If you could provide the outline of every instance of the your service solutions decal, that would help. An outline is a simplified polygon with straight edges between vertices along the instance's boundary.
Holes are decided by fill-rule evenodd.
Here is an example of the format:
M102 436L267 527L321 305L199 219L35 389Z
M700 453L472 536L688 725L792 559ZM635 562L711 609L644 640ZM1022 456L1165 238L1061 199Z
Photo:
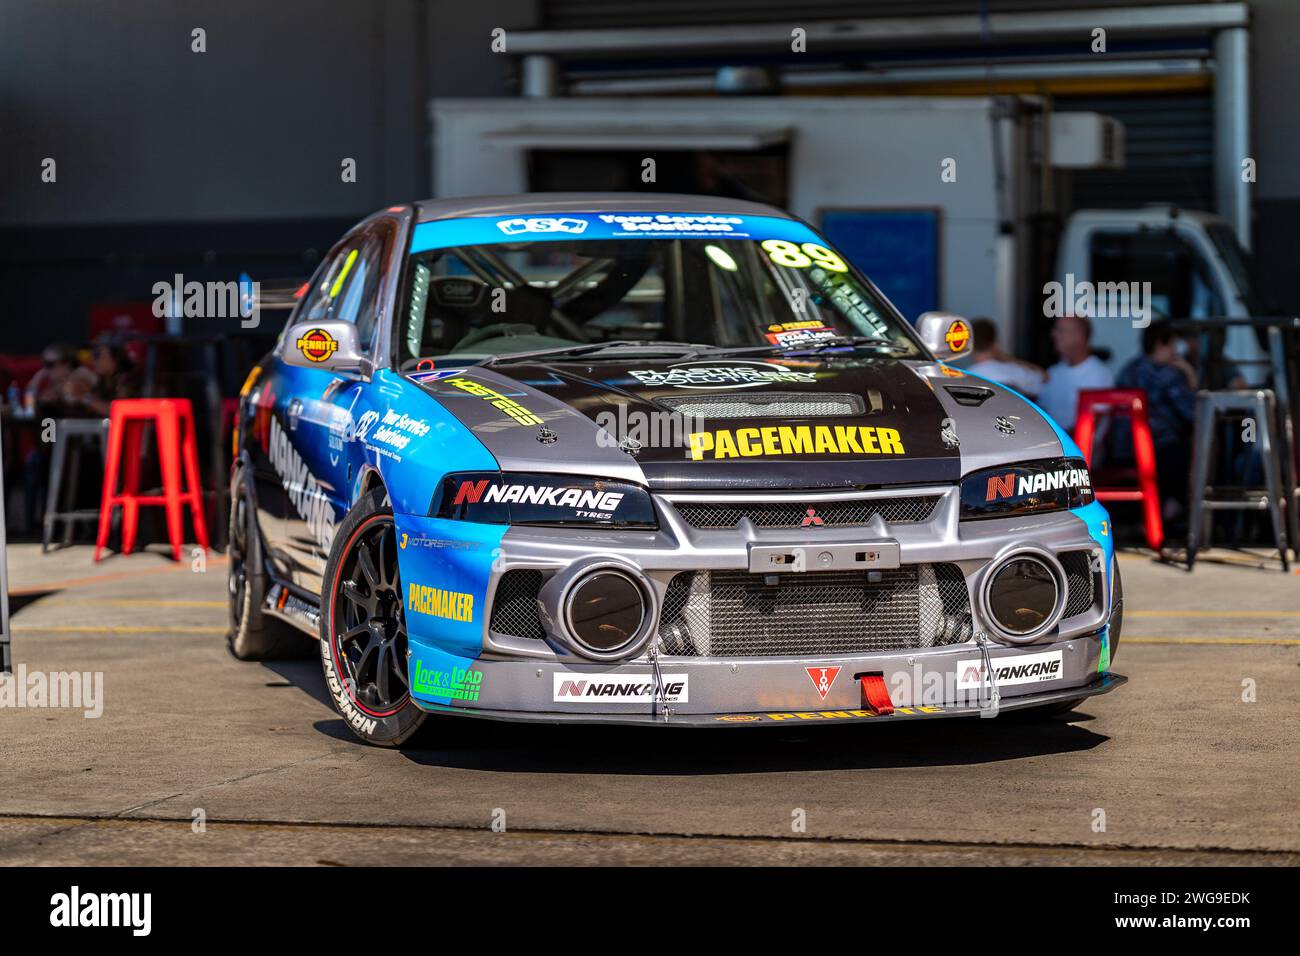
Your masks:
M615 213L552 213L533 216L473 217L421 223L414 229L411 253L458 246L543 241L630 239L730 239L760 240L779 239L797 243L818 243L823 242L805 224L780 217L626 211Z

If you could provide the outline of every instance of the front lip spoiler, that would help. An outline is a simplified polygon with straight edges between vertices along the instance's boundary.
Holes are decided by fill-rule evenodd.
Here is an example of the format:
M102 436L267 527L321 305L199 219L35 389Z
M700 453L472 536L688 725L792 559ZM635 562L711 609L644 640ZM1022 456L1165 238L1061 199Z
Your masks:
M425 712L505 721L556 724L647 725L677 727L777 727L794 725L860 723L892 723L909 720L980 716L982 709L975 705L897 708L892 715L881 717L862 711L844 710L700 714L672 714L666 720L663 714L599 714L572 712L545 712L490 710L456 707L411 699L414 704ZM1092 683L1083 686L1001 699L998 709L1000 713L1106 694L1128 682L1126 676L1107 672Z

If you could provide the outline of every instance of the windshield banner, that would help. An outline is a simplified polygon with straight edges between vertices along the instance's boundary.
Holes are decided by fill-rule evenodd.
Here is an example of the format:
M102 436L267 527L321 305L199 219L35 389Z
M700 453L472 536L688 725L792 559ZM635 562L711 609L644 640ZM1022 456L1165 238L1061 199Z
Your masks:
M822 243L821 239L801 222L775 217L695 213L654 213L621 212L592 214L551 213L540 215L516 215L497 217L473 217L442 220L418 224L413 233L411 252L418 253L433 249L462 246L544 241L629 239L655 238L666 239L692 239L784 240L796 243Z

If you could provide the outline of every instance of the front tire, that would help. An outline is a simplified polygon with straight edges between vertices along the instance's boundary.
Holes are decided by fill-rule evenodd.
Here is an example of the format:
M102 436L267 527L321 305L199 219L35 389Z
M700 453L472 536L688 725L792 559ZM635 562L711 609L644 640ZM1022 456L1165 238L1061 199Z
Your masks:
M411 701L408 683L408 655L403 596L398 567L396 534L392 511L382 488L363 496L338 528L325 571L322 592L320 651L325 681L335 707L354 734L367 743L394 748L413 738L428 716Z

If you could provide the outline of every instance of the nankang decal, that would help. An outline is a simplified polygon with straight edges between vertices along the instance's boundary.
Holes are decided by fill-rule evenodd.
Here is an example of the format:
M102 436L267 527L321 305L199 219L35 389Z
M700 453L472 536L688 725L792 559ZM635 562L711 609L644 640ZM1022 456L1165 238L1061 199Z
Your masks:
M1063 656L1061 650L1000 659L994 662L995 679L998 686L1003 686L1054 681L1062 677ZM980 659L960 660L957 665L958 689L978 689L987 682L986 671Z
M785 383L816 383L816 373L793 369L773 363L755 363L748 365L678 365L665 370L629 370L629 374L646 386L672 387L685 389L746 388Z
M558 703L594 700L616 703L650 702L660 700L677 703L688 702L688 674L662 674L662 695L656 693L656 683L652 676L641 677L615 676L587 677L575 673L553 672L553 701Z
M361 712L353 703L339 678L332 655L323 654L322 658L325 680L340 713L346 721L362 734L372 734L377 726L377 721Z
M323 552L329 554L334 536L336 519L333 506L290 441L276 419L272 419L268 454L273 467L278 474L292 504Z
M1017 474L1013 472L1002 475L992 475L988 477L985 500L989 502L1001 499L1042 493L1046 491L1069 490L1080 490L1090 488L1090 475L1086 469L1075 469L1071 468L1036 473L1031 475Z
M464 480L458 486L452 504L475 503L529 504L578 510L579 515L611 517L624 497L623 493L584 488L501 483L491 483L486 478L476 481Z
M899 431L891 428L872 426L805 426L774 426L694 432L688 436L690 457L694 460L715 460L756 457L852 455L905 455L906 451Z

